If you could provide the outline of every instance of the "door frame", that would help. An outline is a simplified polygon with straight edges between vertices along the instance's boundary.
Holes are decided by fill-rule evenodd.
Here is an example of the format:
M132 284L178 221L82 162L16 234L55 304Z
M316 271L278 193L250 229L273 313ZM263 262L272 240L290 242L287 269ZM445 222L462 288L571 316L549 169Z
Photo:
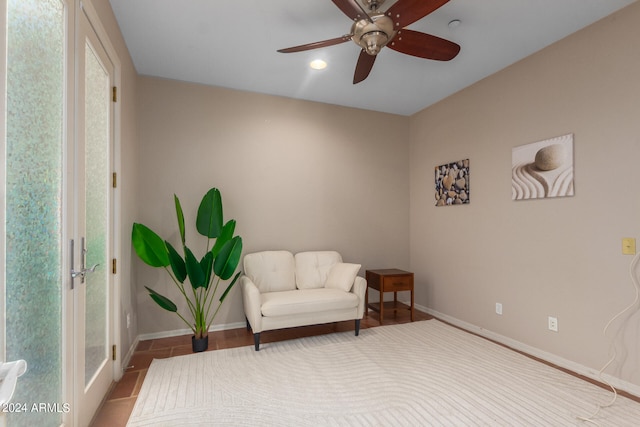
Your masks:
M75 133L76 119L75 115L76 85L76 60L75 56L76 32L76 0L61 0L65 5L66 18L65 29L66 42L65 57L65 71L66 75L64 127L64 144L62 156L63 169L62 186L62 218L61 222L62 254L61 276L62 280L62 308L63 312L62 351L63 370L62 375L62 392L65 403L71 403L71 412L63 414L63 424L73 426L75 409L73 408L74 378L68 373L74 371L74 295L72 291L69 270L71 263L69 244L74 232L74 209L73 205L75 150Z
M112 172L120 176L121 164L121 99L122 95L120 90L121 84L121 62L105 28L100 21L98 13L91 2L80 0L76 0L78 15L84 11L96 34L106 52L113 64L114 70L113 82L118 89L117 101L113 103L113 123ZM113 189L112 202L113 203L111 216L112 220L112 257L122 263L121 256L122 251L121 198L119 184ZM120 313L121 302L120 304L121 273L112 274L113 295L114 299L112 321L114 343L120 346L122 332L120 328L122 321ZM118 349L114 366L114 380L119 380L123 375L122 360L122 349Z
M80 131L75 110L85 105L74 105L79 102L76 92L78 75L78 61L84 61L84 57L81 58L79 44L84 42L80 29L81 21L84 15L95 33L99 42L109 58L113 66L113 85L119 88L121 80L121 63L95 8L90 1L82 0L72 0L74 10L73 41L73 53L72 58L74 74L73 79L73 102L74 106L73 121L68 129L74 129L73 147ZM117 346L116 357L113 361L111 377L116 381L120 380L123 374L121 336L121 311L120 276L119 272L113 273L111 264L105 267L110 271L111 294L112 298L111 322L109 326L111 330L112 344ZM72 408L77 403L75 399L79 396L82 390L76 390L75 365L76 351L84 351L76 346L77 339L74 335L79 314L72 309L66 311L71 313L71 321L66 329L70 338L64 343L70 357L66 358L67 374L64 381L68 386L66 397L68 402L73 402ZM121 235L121 201L119 187L111 187L110 226L110 254L113 259L120 260L122 240ZM111 173L118 174L121 166L120 153L120 130L121 104L117 98L117 102L112 102L112 122ZM75 296L71 287L71 280L68 268L64 270L67 283L65 287L70 297L65 299L70 308L74 308ZM73 425L79 425L79 412L77 408L72 411L74 420L67 420ZM73 156L67 156L69 162L76 163L74 147ZM76 284L76 289L83 285ZM75 248L79 247L78 241ZM69 262L65 266L71 266Z
M75 104L76 134L74 150L75 160L74 164L73 201L68 205L74 207L73 240L76 244L71 246L76 261L70 266L73 270L82 271L82 276L70 279L73 289L73 300L74 370L66 378L74 383L74 425L88 425L113 381L113 371L114 361L111 356L111 347L114 343L113 312L114 297L113 276L110 271L109 265L113 256L113 189L109 182L109 175L113 169L114 105L111 95L111 89L114 85L114 66L86 13L82 10L76 14L76 99ZM104 175L98 178L97 184L104 187L95 191L106 195L105 206L99 205L100 211L104 208L106 212L95 214L104 215L104 245L99 249L97 260L88 248L99 242L99 236L89 236L88 226L92 218L89 213L92 209L88 191L93 190L88 186L91 179L89 165L93 160L99 160L101 165L99 169ZM89 157L91 146L89 127L92 117L87 115L87 106L94 102L93 96L99 96L99 109L105 109L108 128L99 130L98 152L105 150L106 158L94 159ZM104 324L94 325L99 328L100 335L97 342L87 342L90 324L89 294L97 291L103 298L101 302L107 310ZM92 372L87 373L87 362L96 362L88 358L88 345L98 345L101 352L93 356L99 358L99 365L92 367ZM100 78L107 77L99 82L89 81L88 58L94 65L100 67ZM84 277L84 268L92 268L84 263L91 258L100 262L97 272ZM88 86L94 83L100 83L98 94L91 94Z

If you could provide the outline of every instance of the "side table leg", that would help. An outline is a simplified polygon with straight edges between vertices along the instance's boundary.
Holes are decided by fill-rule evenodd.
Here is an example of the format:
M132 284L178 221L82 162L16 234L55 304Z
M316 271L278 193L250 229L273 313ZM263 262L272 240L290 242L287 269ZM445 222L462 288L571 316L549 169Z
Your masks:
M367 316L368 316L369 305L368 304L368 284L365 290L365 298L364 315Z
M410 318L413 323L414 319L414 291L412 286L411 291L411 297L410 314Z
M380 306L380 312L379 310L380 316L380 325L384 324L383 323L384 309L384 293L381 288L379 292Z

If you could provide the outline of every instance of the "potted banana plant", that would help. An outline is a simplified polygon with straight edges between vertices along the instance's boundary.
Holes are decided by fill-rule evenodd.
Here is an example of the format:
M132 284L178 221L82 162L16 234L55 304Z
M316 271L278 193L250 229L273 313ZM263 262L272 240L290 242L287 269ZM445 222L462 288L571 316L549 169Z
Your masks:
M194 353L208 349L208 331L223 302L238 279L240 272L235 273L242 251L242 237L234 236L236 221L232 219L223 224L223 215L221 195L217 188L212 188L204 196L197 211L196 226L198 233L207 239L206 251L203 257L198 259L186 244L186 234L184 216L179 198L174 194L174 200L180 238L179 251L144 224L134 223L132 230L132 241L135 252L141 260L151 267L162 268L166 271L179 291L186 301L189 313L180 313L176 304L167 297L146 286L150 296L161 308L174 313L189 326L193 333L192 344ZM231 279L218 301L214 301L219 285Z

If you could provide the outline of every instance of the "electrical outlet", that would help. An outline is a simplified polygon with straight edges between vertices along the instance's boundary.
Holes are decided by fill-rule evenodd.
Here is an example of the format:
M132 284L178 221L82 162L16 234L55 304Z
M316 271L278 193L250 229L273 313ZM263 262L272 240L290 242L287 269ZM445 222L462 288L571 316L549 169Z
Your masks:
M503 314L502 309L502 304L500 303L496 303L495 308L495 310L496 314L501 315Z
M126 316L126 328L129 329L130 327L130 313L127 313Z
M558 332L558 321L556 317L553 317L549 316L548 319L548 329L555 332Z

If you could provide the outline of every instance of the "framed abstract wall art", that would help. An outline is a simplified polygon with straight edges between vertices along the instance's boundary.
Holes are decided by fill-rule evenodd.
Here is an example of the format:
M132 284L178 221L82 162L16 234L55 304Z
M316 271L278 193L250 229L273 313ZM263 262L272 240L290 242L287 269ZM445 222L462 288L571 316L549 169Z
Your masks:
M570 196L574 196L573 133L512 148L512 200L535 199Z
M469 179L469 158L455 162L435 167L435 206L459 205L470 203Z

